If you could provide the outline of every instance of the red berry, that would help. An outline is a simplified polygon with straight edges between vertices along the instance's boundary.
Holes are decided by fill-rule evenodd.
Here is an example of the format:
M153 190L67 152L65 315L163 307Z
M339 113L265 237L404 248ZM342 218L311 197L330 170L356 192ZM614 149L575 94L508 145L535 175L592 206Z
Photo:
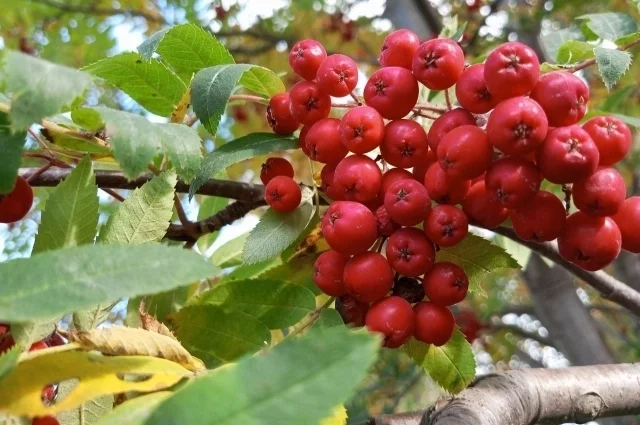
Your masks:
M418 303L413 307L415 314L415 328L414 335L417 340L437 346L443 346L452 337L455 327L455 320L453 315L447 307L442 306L429 302L422 301Z
M294 73L306 80L310 81L316 79L316 74L322 62L326 59L327 55L326 51L322 44L315 40L309 39L298 41L293 47L289 55L289 64Z
M56 390L53 385L47 385L43 390L41 396L42 403L48 406L51 405L56 396Z
M402 168L391 168L383 174L382 181L381 193L384 195L392 184L398 181L407 179L416 180L413 174Z
M398 279L396 279L391 295L400 297L412 304L419 302L423 300L425 295L423 287L421 283L418 279L406 277L401 277Z
M621 233L614 220L609 217L593 217L579 211L567 217L565 229L558 239L558 249L561 256L568 261L588 271L595 271L604 268L616 259L620 252L622 241Z
M491 201L484 182L477 182L471 186L462 205L463 210L471 223L475 223L481 226L489 229L497 227L505 221L509 215L509 211L496 202Z
M416 181L407 179L393 183L389 188L385 194L384 201L384 205L388 212L390 217L396 222L405 226L412 226L416 225L425 219L429 215L431 208L430 199L427 191L423 185Z
M48 415L50 416L46 416L34 417L32 420L32 425L60 425L58 420L53 416Z
M375 210L375 213L378 231L379 236L389 237L390 236L401 227L401 226L392 220L383 204Z
M334 164L339 162L347 155L348 151L341 142L339 129L340 125L340 120L333 118L324 118L312 125L305 137L306 146L309 152L309 157L313 160L327 164Z
M511 209L518 208L524 205L533 198L535 194L540 188L542 179L540 173L534 164L521 158L507 157L497 161L490 167L485 176L485 184L487 192L491 201L496 202L506 208Z
M376 252L365 252L354 256L348 260L345 267L343 279L347 292L355 297L362 302L374 302L384 297L391 290L393 283L393 272L387 260L380 254Z
M304 126L300 131L298 138L298 144L306 156L307 156L311 155L306 145L306 135L307 135L310 128L310 126Z
M621 233L622 241L622 248L633 253L640 253L640 197L636 196L628 198L624 201L621 207L618 211L612 218L618 226Z
M541 107L535 101L525 97L514 97L499 103L489 116L486 130L490 143L507 155L524 155L535 150L542 142L546 136L548 131L547 117Z
M339 187L334 185L334 179L336 164L329 164L324 166L321 172L321 179L322 183L321 188L325 193L331 200L344 200L344 194Z
M350 295L344 295L336 299L335 307L341 316L345 324L349 324L357 327L365 326L365 318L370 304L358 301L356 298Z
M405 29L400 29L393 32L386 37L381 48L381 53L378 60L383 67L390 67L395 66L405 68L411 71L413 57L420 44L418 36L412 31Z
M438 147L437 152L439 163L443 170L450 176L460 179L467 180L475 178L479 176L487 170L491 164L493 159L493 149L489 141L486 133L481 129L475 126L465 125L454 129L447 133L442 139Z
M497 100L488 90L484 78L484 64L475 64L465 69L458 79L455 90L457 99L461 106L470 112L478 114L483 114L488 112L495 107Z
M411 227L406 227L398 230L391 235L386 244L386 254L387 260L392 268L403 276L414 277L422 275L428 271L433 265L435 261L435 250L433 244L421 230Z
M420 164L425 160L428 150L427 135L421 125L412 120L400 119L391 122L387 124L383 141L380 147L382 157L390 164L397 167L406 168L410 168Z
M0 323L0 337L6 333L10 331L10 324L6 323Z
M532 49L521 43L517 42L509 42L498 46L495 50L490 53L485 62L484 76L488 91L499 99L505 99L511 97L527 95L535 86L538 81L540 73L540 65L539 60L536 54Z
M468 219L465 213L457 207L450 205L439 205L432 209L432 210L423 227L426 234L436 245L443 247L450 247L455 245L464 239L468 232Z
M629 151L631 147L632 138L631 131L625 123L614 117L610 116L597 116L587 121L582 127L590 136L596 145L600 155L599 165L612 165L624 158Z
M373 200L377 197L382 185L382 174L376 162L364 155L352 155L341 160L336 167L334 177L335 190L340 192L344 199L350 201L367 202Z
M468 290L469 282L468 278L464 270L455 264L448 262L438 262L432 268L423 278L423 285L425 293L432 303L443 306L450 306L458 303L465 298Z
M589 90L587 86L580 78L569 72L561 71L556 71L542 75L531 94L531 98L538 102L548 117L549 125L556 127L567 126L575 124L584 116L589 98Z
M384 346L390 348L397 348L401 346L413 335L415 326L415 314L409 302L402 298L395 296L390 296L379 301L372 305L366 316L366 326L369 331L382 333L384 337Z
M7 194L0 194L0 223L12 223L23 219L27 214L33 204L33 192L31 187L27 181L21 177L17 177L13 190Z
M289 93L291 115L302 124L307 125L311 125L320 120L329 116L331 108L331 100L330 96L322 91L316 82L302 81L295 84L291 89Z
M267 185L266 184L276 176L285 176L293 178L294 174L293 167L290 162L283 158L277 157L270 157L263 163L261 167L260 178L263 184Z
M299 125L298 121L293 116L290 109L290 94L286 92L274 95L270 100L266 110L267 121L274 133L286 135L292 133L298 129Z
M366 104L375 109L385 118L390 119L399 119L411 112L417 101L419 92L419 87L417 82L413 75L409 70L399 67L388 67L379 70L372 74L364 88L364 97Z
M434 150L428 150L426 157L419 165L413 167L412 172L413 175L417 181L424 182L426 173L430 166L437 162L437 156Z
M578 209L590 215L597 216L610 216L616 213L622 205L626 197L626 190L625 181L618 171L610 167L600 167L595 173L590 176L575 182L572 189L574 203Z
M48 348L48 347L47 343L43 340L39 340L41 341L37 341L31 344L29 351L36 351Z
M350 151L357 154L363 154L371 151L378 147L382 141L384 136L384 121L381 115L375 109L368 106L361 106L350 109L343 117L340 126L340 134L343 145Z
M435 153L441 140L445 135L455 128L465 125L471 125L476 126L476 120L472 114L465 110L460 108L456 108L443 114L433 122L429 130L428 137L428 143L430 147Z
M265 188L265 199L268 205L275 210L283 213L290 212L296 209L300 203L301 199L301 191L300 187L291 177L285 176L277 176L269 181Z
M341 296L346 294L346 290L343 281L344 270L348 257L333 250L329 250L321 254L316 260L314 264L314 269L313 280L322 292L330 296Z
M345 255L351 255L361 253L365 251L374 243L377 238L377 226L374 214L366 207L360 203L349 201L337 201L330 205L322 219L322 232L327 242L331 248Z
M560 235L564 228L566 220L566 213L565 208L561 200L552 193L546 191L540 190L535 195L527 204L517 209L511 211L510 217L515 231L518 237L524 240L532 240L538 242L545 242L554 240Z
M46 338L45 341L49 347L53 347L58 346L65 345L66 343L65 339L56 331L54 331L51 335Z
M335 97L342 97L347 95L355 89L358 81L358 69L354 60L347 56L342 54L333 54L324 59L317 71L316 78L318 84L323 92Z
M450 88L455 84L462 73L464 68L464 53L458 44L451 39L437 38L425 42L418 47L412 61L412 70L416 79L428 88L432 90L444 90Z
M471 184L470 180L464 180L450 176L441 168L439 164L435 163L430 166L424 178L424 184L432 200L440 204L458 204L463 201Z
M550 132L538 149L536 155L537 166L545 178L553 183L560 184L571 183L583 178L587 177L595 172L599 161L599 155L597 147L588 134L577 125L566 127L559 127Z

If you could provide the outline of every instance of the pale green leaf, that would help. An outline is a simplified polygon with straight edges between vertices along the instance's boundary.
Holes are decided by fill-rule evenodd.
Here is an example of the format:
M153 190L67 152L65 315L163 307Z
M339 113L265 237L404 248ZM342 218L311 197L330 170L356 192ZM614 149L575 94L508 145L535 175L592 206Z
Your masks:
M640 118L636 117L634 117L618 114L608 114L616 117L627 124L637 128L640 128Z
M58 316L55 318L36 321L29 321L12 323L12 327L11 329L12 335L15 341L25 347L30 346L33 342L38 341L50 335L55 329L60 317Z
M61 425L95 425L101 418L110 413L113 409L114 395L108 394L83 403L76 408L58 413L56 416ZM62 400L76 388L78 380L67 380L59 384L57 399Z
M628 70L632 60L629 52L600 47L596 47L595 50L596 62L605 86L610 90L625 73Z
M167 391L161 391L153 393L142 395L127 401L117 407L110 413L99 420L95 425L144 425L146 421L157 407L173 393Z
M233 239L232 239L216 249L210 259L211 262L222 268L230 267L242 264L242 253L244 245L250 233L245 233Z
M320 311L318 319L314 322L311 328L328 328L336 326L344 326L344 322L342 318L337 310L333 308L325 308Z
M198 221L203 220L216 214L228 205L230 201L226 198L211 196L207 196L203 198L198 211ZM206 251L215 241L219 234L218 230L215 232L209 233L199 238L197 243L199 248L202 252Z
M89 309L74 311L72 316L71 327L75 330L79 330L88 331L93 329L107 320L108 317L116 302L97 305Z
M271 97L276 94L286 91L286 87L280 78L272 71L270 69L259 66L253 66L243 74L240 80L240 84L247 89L267 97Z
M94 133L103 128L105 124L103 122L99 112L90 108L82 107L71 110L71 118L74 123L88 131Z
M22 158L26 136L26 132L22 131L12 135L10 129L8 115L0 112L0 194L6 194L13 190Z
M127 307L127 316L128 320L134 318L131 316L136 316L139 322L139 304L143 299L146 312L153 316L161 322L165 322L171 314L176 312L185 305L190 294L190 286L183 286L172 290L156 294L133 298L129 300Z
M627 45L636 41L640 40L640 32L634 32L636 33L629 34L622 37L616 40L616 44L621 47Z
M4 376L5 376L13 370L17 364L23 349L20 345L14 345L14 346L0 355L0 384Z
M579 62L594 57L594 45L582 41L574 40L570 40L561 45L557 53L557 62L563 64L567 64Z
M258 276L262 279L282 280L295 283L305 287L310 290L316 295L320 295L321 292L313 280L314 268L314 264L320 253L310 253L296 256L285 262L278 261L280 264L270 267Z
M549 60L555 61L557 57L558 51L564 43L570 40L576 40L580 41L585 39L579 28L572 27L570 28L562 29L555 31L553 31L546 35L541 37L541 43L546 57Z
M638 31L638 25L633 17L624 13L620 13L606 12L608 13L588 14L575 18L581 20L586 20L585 25L595 34L600 38L611 41L615 41L624 36L634 33Z

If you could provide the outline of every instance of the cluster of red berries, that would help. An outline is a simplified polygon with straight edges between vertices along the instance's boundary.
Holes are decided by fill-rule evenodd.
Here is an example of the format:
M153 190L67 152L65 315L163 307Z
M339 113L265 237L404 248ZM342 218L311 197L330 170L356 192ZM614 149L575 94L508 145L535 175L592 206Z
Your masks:
M6 224L16 222L24 218L30 210L33 204L34 197L32 188L26 180L21 177L18 177L13 190L9 194L0 195L0 223L4 223Z
M587 106L589 91L581 79L568 72L553 72L541 75L539 61L532 49L516 41L499 45L482 64L466 65L463 50L451 39L431 39L421 44L413 32L399 29L386 38L379 58L382 68L372 74L364 88L364 106L353 92L358 81L358 67L350 57L339 54L327 55L323 46L313 39L296 42L289 55L290 68L304 80L295 84L288 93L276 94L270 101L266 117L275 134L289 134L301 127L299 145L311 159L326 164L321 172L322 190L333 202L322 219L322 232L332 250L321 254L315 265L315 281L323 292L339 297L339 307L351 323L363 324L386 335L386 346L399 347L412 335L423 342L442 345L452 336L455 320L447 307L459 302L466 296L468 280L463 270L451 263L435 263L436 249L456 245L467 235L469 223L491 229L510 219L519 238L541 242L557 240L562 257L587 270L598 270L613 262L622 248L640 253L640 197L626 199L625 181L612 165L621 160L631 148L631 132L623 122L612 116L596 116L579 127ZM280 211L295 210L301 194L288 164L286 175L272 178L266 189L267 202ZM448 90L454 86L459 107L452 109L418 104L419 83L432 90ZM562 201L550 191L539 190L543 179L562 185L566 192L573 183L573 200L579 211L568 217ZM351 96L357 103L337 105L350 108L341 119L329 117L333 97ZM416 119L423 116L434 120L427 132ZM366 155L376 149L380 153L375 159ZM386 256L379 254L386 242ZM422 288L415 280L422 275Z

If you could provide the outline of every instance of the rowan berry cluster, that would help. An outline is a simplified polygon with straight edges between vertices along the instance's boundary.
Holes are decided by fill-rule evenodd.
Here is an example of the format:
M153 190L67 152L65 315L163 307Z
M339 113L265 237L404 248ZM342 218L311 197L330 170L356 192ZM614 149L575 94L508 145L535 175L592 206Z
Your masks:
M360 75L352 58L341 54L328 55L319 41L303 40L294 45L288 58L292 70L304 80L270 100L266 118L276 134L289 134L301 127L299 145L311 159L326 164L321 172L322 190L333 201L322 219L322 232L332 250L321 254L315 265L315 282L324 293L338 297L338 307L348 321L385 334L385 346L399 347L411 336L433 345L444 345L454 332L454 318L448 307L465 299L469 278L459 266L448 262L435 262L437 249L458 244L467 234L470 224L492 229L510 219L519 238L541 242L557 240L561 256L586 270L598 270L610 264L623 248L640 253L640 197L626 198L625 180L612 165L624 158L631 146L631 132L623 122L613 116L597 116L578 126L587 108L589 89L581 79L569 72L540 73L540 62L532 49L518 42L508 42L497 47L482 64L466 65L463 50L451 39L435 38L422 43L412 31L398 29L385 39L379 59L382 68L373 73L363 89L364 106L354 91ZM268 165L284 160L271 158L266 164L271 179L266 186L266 201L280 212L295 210L300 199L300 187L293 181L291 165ZM418 104L420 83L431 90L447 91L454 87L459 108ZM562 201L550 191L539 190L544 179L553 184L573 186L574 202L579 211L568 216ZM341 119L330 117L333 97L351 96L356 102L334 106L349 108ZM434 120L426 130L421 117Z

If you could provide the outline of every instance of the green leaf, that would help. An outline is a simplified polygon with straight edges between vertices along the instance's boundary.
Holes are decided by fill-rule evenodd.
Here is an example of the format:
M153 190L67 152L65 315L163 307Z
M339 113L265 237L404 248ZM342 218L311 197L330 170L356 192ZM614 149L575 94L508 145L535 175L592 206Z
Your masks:
M121 404L110 413L99 420L95 425L144 425L146 421L157 407L173 393L167 391L162 391L143 395L127 401Z
M146 183L142 187L135 190L118 208L110 217L108 221L101 231L98 241L104 243L147 243L160 241L164 236L172 218L174 201L174 188L177 182L177 177L174 170L167 170Z
M3 278L3 290L0 294L0 321L20 321L44 319L124 297L157 293L188 284L196 280L212 277L218 273L218 267L206 262L197 254L179 247L170 247L152 244L138 245L90 245L44 252L27 259L19 259L0 264L0 274Z
M576 40L580 41L585 39L579 28L573 27L569 28L563 29L557 31L553 31L546 35L541 37L541 42L544 53L548 60L555 60L557 57L559 48L566 42L572 40Z
M496 234L495 241L497 244L505 249L506 253L510 255L520 266L522 269L526 268L529 262L532 252L530 249L520 243L516 242L511 239L497 235Z
M604 114L612 112L616 112L624 109L627 104L630 95L639 87L634 84L630 84L622 88L619 88L608 96L602 105L601 108L603 112L600 114Z
M83 68L84 70L102 78L120 89L150 112L162 116L169 116L175 108L188 88L181 79L163 63L155 59L145 60L138 53L126 52L99 61Z
M178 390L156 410L146 425L168 425L182 423L193 425L218 425L317 424L322 419L330 415L333 408L348 399L365 376L376 357L380 344L377 338L364 332L352 332L343 327L334 327L329 329L316 329L297 339L287 339L263 355L244 358L237 364L198 378Z
M198 221L203 220L216 214L228 205L230 201L226 198L211 196L206 196L200 205L197 219ZM211 233L209 233L199 238L197 243L199 248L202 252L206 251L215 241L219 235L218 231Z
M111 393L83 403L79 406L73 409L60 412L56 416L61 425L95 425L101 418L110 413L113 409L114 398ZM57 399L61 400L68 396L76 387L78 379L64 381L59 385Z
M638 26L633 17L623 13L618 13L606 12L608 13L588 14L577 17L578 20L586 20L585 25L595 34L600 38L611 41L615 41L624 36L634 33L638 31Z
M609 91L612 88L622 76L628 70L632 60L629 52L599 47L594 48L596 60L603 82Z
M558 50L557 55L557 62L563 64L576 63L594 57L594 45L581 41L575 40L571 40L562 44Z
M270 69L259 66L253 66L243 74L240 80L240 84L247 89L264 96L271 97L276 94L286 91L285 85L275 72L271 71Z
M140 303L144 298L145 310L161 322L167 321L169 316L177 311L185 305L190 294L190 286L184 286L156 294L133 298L128 301L128 313L134 314L139 317L139 313L138 308Z
M110 302L112 303L99 304L89 309L78 310L73 312L71 325L74 330L90 331L107 320L108 317L116 302Z
M199 188L214 174L233 164L249 158L270 153L276 151L295 149L299 146L296 138L291 136L283 136L270 133L253 133L248 135L227 143L216 149L207 155L202 162L202 167L198 172L190 188L190 197L193 197Z
M250 315L234 311L225 311L216 305L191 305L183 308L176 313L174 320L176 337L188 351L203 361L209 369L234 361L243 355L254 353L269 346L271 335L269 329L262 323Z
M4 58L4 71L3 76L6 80L6 90L12 94L11 109L9 113L12 131L23 130L42 119L56 114L72 104L77 98L81 96L91 83L91 78L89 74L14 51L6 51Z
M311 254L299 255L288 260L288 261L270 268L258 276L262 279L281 280L292 282L305 287L310 290L316 295L320 295L321 292L313 280L314 268L314 264L320 253L315 253Z
M33 342L41 340L51 334L55 329L60 317L56 315L56 318L37 321L29 321L12 323L11 332L16 343L26 347L30 346Z
M13 190L22 158L26 136L26 132L19 132L13 135L10 130L8 114L0 113L0 158L3 158L0 162L0 194L6 194Z
M484 294L481 284L485 276L497 269L508 268L520 268L519 264L500 247L481 237L469 233L460 243L452 247L442 247L436 254L436 261L447 261L458 265L463 268L469 278L470 285L468 290L477 291Z
M71 118L74 123L82 127L86 130L94 133L104 128L104 123L101 117L99 112L91 108L82 107L71 110Z
M3 354L0 354L0 383L3 377L5 376L13 370L17 364L23 349L20 345L15 345Z
M323 308L320 312L318 319L314 322L311 328L328 328L338 326L344 326L344 322L342 318L336 309L332 308Z
M242 254L243 248L250 233L245 233L227 242L223 245L216 249L210 259L211 262L222 268L236 266L242 264Z
M68 248L93 242L97 230L98 218L98 191L91 161L89 157L85 156L78 165L70 174L68 178L62 182L51 192L42 215L41 223L34 244L33 253L63 248Z
M476 364L474 355L469 344L460 330L457 328L451 339L443 346L439 347L419 342L413 338L403 346L404 352L429 374L433 380L439 384L443 389L451 393L457 393L463 390L471 383L475 376Z
M221 283L229 281L255 278L269 270L283 264L283 263L280 257L250 265L245 264L235 267L233 271L226 275L221 279ZM290 280L288 279L275 279L278 280Z
M315 309L315 297L312 292L300 285L282 281L254 279L256 280L236 280L217 285L213 288L203 293L199 298L201 303L218 305L226 311L236 310L252 316L264 323L270 329L280 329L294 325Z
M640 32L634 32L636 33L629 34L622 37L621 37L615 41L616 45L620 46L624 46L633 42L640 40Z

